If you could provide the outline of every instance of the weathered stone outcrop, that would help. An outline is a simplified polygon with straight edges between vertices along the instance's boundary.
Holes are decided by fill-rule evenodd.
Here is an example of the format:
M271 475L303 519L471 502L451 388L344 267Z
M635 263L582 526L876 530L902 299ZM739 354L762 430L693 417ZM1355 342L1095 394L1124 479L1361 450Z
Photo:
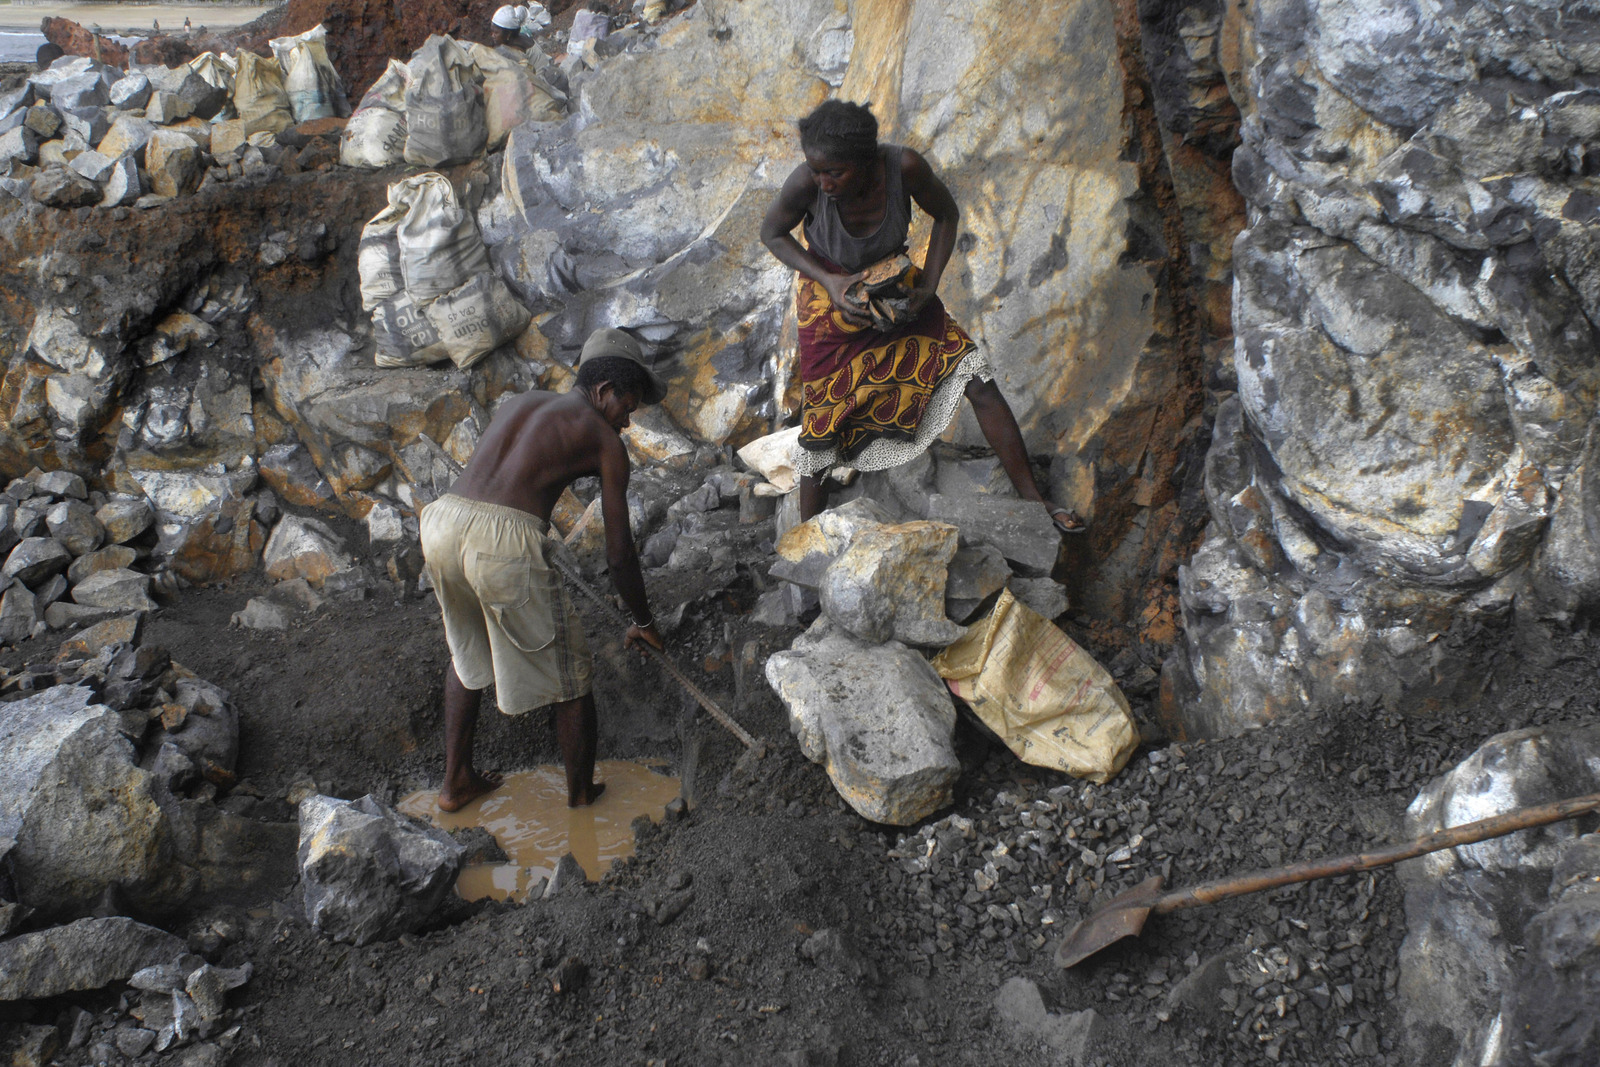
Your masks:
M9 200L0 205L1 274L0 339L7 354L0 369L0 473L17 476L36 466L74 471L99 488L129 494L116 521L128 525L153 512L159 557L190 582L214 581L257 567L278 513L277 501L363 518L379 491L411 512L443 489L466 459L496 397L534 381L542 367L507 350L466 371L381 371L372 364L370 333L360 310L354 261L360 226L384 201L384 182L363 176L306 174L203 188L191 196L145 211L99 211L84 219ZM297 450L303 467L272 465L273 449Z
M262 185L260 149L237 145L196 194L121 218L45 219L30 205L13 205L0 225L10 292L0 304L0 339L12 342L1 395L0 469L66 466L152 501L163 555L184 578L201 582L252 567L270 536L276 501L263 503L258 471L284 502L362 518L377 503L411 514L453 479L499 395L539 380L561 383L585 335L599 325L624 325L648 344L672 380L662 433L719 445L764 433L795 404L791 275L758 242L759 218L799 154L793 121L831 93L875 101L885 137L921 148L952 187L965 215L944 290L947 303L988 352L1053 497L1090 518L1092 531L1067 561L1079 610L1112 624L1133 623L1153 663L1173 639L1173 572L1195 541L1199 464L1184 458L1201 440L1201 351L1227 324L1196 318L1190 257L1185 228L1204 216L1204 195L1180 202L1168 173L1134 6L1055 0L1023 17L997 0L968 4L903 0L707 0L659 27L621 35L572 80L573 114L561 123L530 122L513 131L503 155L454 176L479 215L494 265L536 317L537 327L469 372L376 369L354 287L355 229L378 209L386 176L293 175ZM404 56L420 12L294 4L271 33L297 32L301 16L327 22L335 64L359 20L371 47ZM269 456L299 447L310 468L280 485ZM1226 283L1225 239L1209 235L1206 285ZM950 434L958 444L979 440L966 414ZM166 174L177 189L194 175Z
M1221 402L1205 477L1212 524L1181 580L1186 638L1165 671L1169 726L1193 734L1229 733L1300 710L1380 696L1402 707L1428 703L1478 683L1469 636L1507 618L1524 628L1582 620L1600 607L1590 446L1600 375L1595 356L1600 271L1588 149L1600 129L1600 96L1584 86L1600 64L1595 13L1488 0L1442 9L1402 3L1380 19L1354 0L1288 2L1259 6L1245 38L1255 58L1235 174L1253 221L1236 243L1236 395Z

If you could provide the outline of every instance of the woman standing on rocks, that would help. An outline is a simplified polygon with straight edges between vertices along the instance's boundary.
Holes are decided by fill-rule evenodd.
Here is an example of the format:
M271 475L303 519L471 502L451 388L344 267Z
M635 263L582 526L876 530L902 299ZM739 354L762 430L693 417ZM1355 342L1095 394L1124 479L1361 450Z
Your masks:
M986 357L948 313L935 292L955 244L960 212L951 193L919 153L906 147L878 143L878 122L865 105L830 99L798 122L805 162L793 171L765 216L760 236L775 257L802 275L796 298L802 386L802 422L795 467L800 476L800 511L802 522L822 510L826 502L825 474L841 463L865 471L886 469L912 460L945 431L964 394L1020 498L1042 502L1015 416L995 383ZM925 264L919 269L905 260L913 201L934 219ZM1084 523L1067 508L1046 505L1062 533L1081 532ZM871 307L862 302L857 282L878 282L881 274L888 281ZM806 246L791 232L803 223Z

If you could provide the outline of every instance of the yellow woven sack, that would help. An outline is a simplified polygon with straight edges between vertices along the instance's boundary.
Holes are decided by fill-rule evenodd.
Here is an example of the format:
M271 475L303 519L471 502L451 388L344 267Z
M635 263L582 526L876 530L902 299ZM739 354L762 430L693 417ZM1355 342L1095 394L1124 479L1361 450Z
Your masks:
M1020 602L1006 588L989 615L970 626L965 635L934 658L932 664L954 694L963 700L1024 761L1103 784L1120 771L1136 748L1140 738L1127 701L1107 671L1056 626Z

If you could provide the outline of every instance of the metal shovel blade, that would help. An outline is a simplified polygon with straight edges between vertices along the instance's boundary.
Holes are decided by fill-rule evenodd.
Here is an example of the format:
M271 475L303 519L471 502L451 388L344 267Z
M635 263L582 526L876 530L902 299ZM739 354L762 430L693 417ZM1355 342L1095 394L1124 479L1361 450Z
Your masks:
M1158 875L1119 895L1067 934L1057 953L1057 964L1067 969L1120 939L1140 934L1150 913L1164 914L1275 888L1375 869L1446 848L1466 845L1600 810L1600 793L1520 809L1442 830L1412 840L1366 852L1334 857L1323 857L1294 864L1220 879L1190 888L1162 893L1163 880Z
M1118 895L1071 931L1058 948L1056 960L1060 967L1069 968L1117 941L1140 934L1155 901L1161 897L1164 881L1159 874Z

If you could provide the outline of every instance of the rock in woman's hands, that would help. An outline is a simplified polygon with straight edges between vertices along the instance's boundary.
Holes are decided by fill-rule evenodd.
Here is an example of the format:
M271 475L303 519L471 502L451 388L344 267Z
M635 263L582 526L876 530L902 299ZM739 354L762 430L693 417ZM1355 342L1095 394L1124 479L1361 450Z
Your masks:
M834 307L849 324L860 326L871 325L870 314L865 306L846 295L849 288L864 277L864 271L849 275L829 275L822 283Z

